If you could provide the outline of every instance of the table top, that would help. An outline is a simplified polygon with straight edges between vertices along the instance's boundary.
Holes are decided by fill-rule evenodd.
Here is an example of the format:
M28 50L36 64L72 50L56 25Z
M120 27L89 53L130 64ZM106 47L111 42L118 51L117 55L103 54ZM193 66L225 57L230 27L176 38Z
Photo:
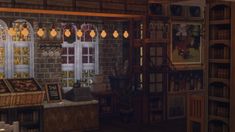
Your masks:
M81 101L75 102L67 100L62 100L61 102L57 102L53 103L44 102L43 105L45 109L48 108L56 108L61 107L76 106L85 105L94 104L98 104L98 101L96 100L85 101Z

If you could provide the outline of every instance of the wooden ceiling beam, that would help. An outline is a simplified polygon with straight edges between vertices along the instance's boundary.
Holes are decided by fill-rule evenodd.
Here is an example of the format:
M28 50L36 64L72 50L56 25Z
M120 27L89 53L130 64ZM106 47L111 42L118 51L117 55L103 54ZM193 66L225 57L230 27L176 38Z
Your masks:
M89 12L85 12L69 11L52 10L36 9L19 8L10 8L0 7L0 12L10 12L25 13L42 14L59 15L65 15L80 16L97 17L114 18L144 18L144 15L127 14L110 13L103 13Z

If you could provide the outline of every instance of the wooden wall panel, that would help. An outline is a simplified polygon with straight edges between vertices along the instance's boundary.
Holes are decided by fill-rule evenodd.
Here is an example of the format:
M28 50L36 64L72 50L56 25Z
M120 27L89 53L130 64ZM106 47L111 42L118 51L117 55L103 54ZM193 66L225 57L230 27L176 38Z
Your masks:
M47 5L52 6L63 6L72 7L73 5L73 0L47 0Z
M113 10L111 9L118 10L124 10L125 6L124 4L120 3L103 3L103 8L106 9L110 9Z
M85 1L78 1L76 4L76 5L78 8L79 10L79 7L83 7L92 8L99 8L100 6L99 2Z
M39 5L43 5L43 0L30 0L32 1L24 0L15 0L16 4L18 3L23 4L32 4Z

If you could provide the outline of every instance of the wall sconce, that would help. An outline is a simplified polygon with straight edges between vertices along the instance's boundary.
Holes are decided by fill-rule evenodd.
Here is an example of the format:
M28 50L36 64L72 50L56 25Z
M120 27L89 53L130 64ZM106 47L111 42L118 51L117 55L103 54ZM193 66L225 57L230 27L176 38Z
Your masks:
M94 38L96 34L94 30L93 29L90 31L90 35L93 39Z
M101 35L102 38L106 38L107 34L105 30L102 30Z
M37 34L39 37L43 37L44 35L44 28L43 30L42 25L43 24L39 23L39 27L37 33Z
M68 29L65 29L64 35L67 37L70 37L71 33L70 29L66 28Z
M23 24L23 30L22 28L21 34L25 37L27 37L29 34L29 30L28 30L26 22Z
M116 29L113 33L113 37L116 38L118 38L119 35Z
M76 32L77 37L81 38L83 34L84 33L80 30L82 29L77 30L77 34Z
M15 36L16 34L16 32L14 28L12 27L11 26L8 30L8 34L11 36Z
M57 36L57 32L54 24L53 23L52 28L50 32L50 34L52 37L56 37Z
M125 30L123 34L124 39L125 38L128 38L129 36L129 35L128 31Z

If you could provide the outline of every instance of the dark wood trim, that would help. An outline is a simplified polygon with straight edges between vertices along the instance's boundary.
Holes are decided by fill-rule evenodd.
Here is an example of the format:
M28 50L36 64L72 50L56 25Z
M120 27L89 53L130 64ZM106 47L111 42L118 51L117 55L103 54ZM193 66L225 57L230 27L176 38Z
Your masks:
M7 8L1 7L0 10L0 12L10 12L25 13L40 14L44 14L59 15L63 15L80 16L96 17L100 17L115 18L142 18L145 16L141 15L127 14L110 13L102 13L88 12L84 12L70 11L66 11L52 10L34 9L18 8Z

